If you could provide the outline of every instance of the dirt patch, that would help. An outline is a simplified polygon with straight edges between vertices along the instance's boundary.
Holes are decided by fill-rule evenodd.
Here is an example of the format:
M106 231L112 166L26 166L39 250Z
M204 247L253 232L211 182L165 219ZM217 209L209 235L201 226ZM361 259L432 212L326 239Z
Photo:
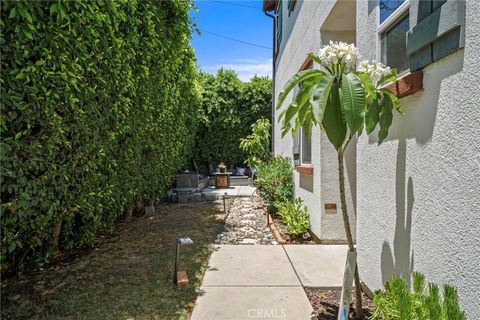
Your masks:
M2 319L66 319L186 319L191 312L206 264L213 248L213 244L223 219L223 206L203 203L199 204L168 204L157 206L155 214L140 217L128 223L120 224L111 236L102 238L94 249L75 252L73 255L65 255L59 258L56 264L43 271L20 276L2 282ZM182 291L171 283L175 252L175 237L188 236L194 241L194 245L183 248L181 255L182 267L186 270L190 280L190 287Z
M337 320L340 299L341 297L341 290L331 290L317 289L305 288L305 291L311 303L315 313L319 320ZM372 301L367 296L362 293L362 303L364 314L365 320L371 315L371 311L373 307ZM355 319L355 312L354 308L355 304L355 295L353 291L352 296L352 302L350 306L349 315L349 319Z

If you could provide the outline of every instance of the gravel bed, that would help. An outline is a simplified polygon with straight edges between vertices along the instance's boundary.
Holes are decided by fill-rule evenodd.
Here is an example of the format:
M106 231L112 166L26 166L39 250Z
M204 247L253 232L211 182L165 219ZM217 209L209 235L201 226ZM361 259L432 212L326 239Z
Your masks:
M337 320L338 311L341 294L341 290L333 290L317 289L305 288L305 291L308 297L313 308L315 313L319 320ZM373 306L372 302L362 291L362 303L364 314L364 318L367 319L371 315L370 311ZM352 301L349 312L350 316L349 319L354 319L355 309L354 311L355 301L355 293L353 290L352 295Z
M223 230L217 237L216 242L218 244L235 244L255 245L253 244L266 245L277 244L273 235L267 223L266 211L263 205L263 201L260 196L254 196L250 197L239 197L235 198L229 208L228 213Z

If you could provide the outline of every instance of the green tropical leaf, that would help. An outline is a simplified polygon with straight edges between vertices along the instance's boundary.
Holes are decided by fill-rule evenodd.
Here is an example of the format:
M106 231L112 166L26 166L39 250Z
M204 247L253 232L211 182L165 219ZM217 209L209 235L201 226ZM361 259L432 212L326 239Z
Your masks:
M378 144L381 144L388 135L388 132L390 127L392 123L393 115L392 111L393 109L393 103L389 95L385 94L383 98L383 106L379 121L380 126L380 130L378 134L378 138L379 138Z
M362 125L364 119L366 107L365 96L365 92L361 82L358 76L354 73L343 74L342 81L342 93L341 97L342 103L342 111L344 112L344 116L351 133L352 134L356 133Z
M312 52L308 52L307 54L315 63L320 64L322 63L319 57Z
M289 79L280 93L278 97L276 108L280 108L290 91L297 85L301 82L306 80L310 78L319 78L324 75L324 72L314 69L311 69L299 72Z
M371 97L367 99L367 111L365 115L365 129L368 135L369 134L375 129L375 128L379 121L380 115L380 107L378 97L378 95L375 95L375 97Z
M345 140L347 130L347 126L343 117L341 104L340 101L339 84L334 84L331 90L328 102L325 109L323 118L322 123L323 128L329 140L334 146L337 151L343 144Z
M312 112L313 118L317 121L315 122L321 123L322 121L325 109L334 79L334 77L329 74L325 74L311 92L310 99L310 103L312 107Z
M278 121L280 121L282 117L283 119L283 127L286 127L286 124L289 124L290 122L298 112L298 106L295 101L291 103L290 103L280 115Z
M303 131L306 138L308 142L311 142L311 133L313 125L313 118L312 111L313 110L309 109L306 115L306 116L303 127Z
M400 114L404 115L404 114L400 109L400 103L399 99L393 92L386 88L384 88L380 90L385 94L389 96L393 104L393 106Z
M376 89L371 80L370 76L366 73L362 72L358 72L357 75L362 82L363 85L365 89L366 95L367 98L371 97L375 95L376 95Z
M382 84L394 82L397 80L397 69L395 68L393 68L390 74L386 76L384 76L379 80L378 84Z

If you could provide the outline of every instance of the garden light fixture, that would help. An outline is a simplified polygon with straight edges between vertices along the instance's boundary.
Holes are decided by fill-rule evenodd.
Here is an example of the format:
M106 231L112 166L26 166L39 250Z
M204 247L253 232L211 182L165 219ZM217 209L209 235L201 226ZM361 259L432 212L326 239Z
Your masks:
M180 262L180 247L184 245L192 245L193 241L188 237L183 237L181 238L176 238L176 253L175 257L174 274L174 278L173 283L183 288L188 286L188 277L185 271L178 271L178 266Z

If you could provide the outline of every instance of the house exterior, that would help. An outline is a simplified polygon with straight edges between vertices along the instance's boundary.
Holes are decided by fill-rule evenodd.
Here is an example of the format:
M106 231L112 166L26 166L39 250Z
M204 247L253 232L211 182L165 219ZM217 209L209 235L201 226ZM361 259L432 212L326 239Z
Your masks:
M379 289L394 273L408 277L414 271L424 273L429 281L441 284L449 283L455 286L468 319L480 319L480 195L480 93L479 89L480 7L473 1L430 0L360 0L282 1L264 0L263 10L274 15L274 89L277 95L291 75L312 65L305 54L310 51L317 52L321 46L331 40L355 43L364 59L375 59L397 68L400 73L399 80L388 87L399 96L405 117L395 114L387 140L379 146L375 134L360 136L346 153L347 198L350 217L357 243L360 278L372 290ZM293 157L295 164L295 193L305 201L310 213L311 229L323 243L338 242L344 239L343 223L340 211L336 152L317 126L313 131L310 143L301 136L282 138L277 120L280 110L274 110L273 149L275 154Z

